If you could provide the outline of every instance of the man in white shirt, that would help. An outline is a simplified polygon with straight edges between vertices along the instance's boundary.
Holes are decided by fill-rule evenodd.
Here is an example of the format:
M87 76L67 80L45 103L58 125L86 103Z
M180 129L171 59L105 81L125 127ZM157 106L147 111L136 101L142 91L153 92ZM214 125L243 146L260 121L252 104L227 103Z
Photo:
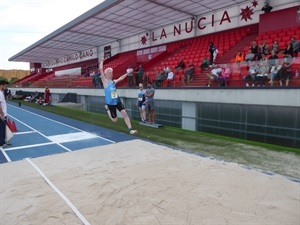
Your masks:
M134 86L133 81L133 70L129 65L126 71L128 78L128 85L129 87L133 87Z
M169 67L165 65L164 67L164 71L166 75L170 72L170 68Z
M165 80L165 84L162 86L169 87L170 86L170 82L174 80L174 72L173 74L172 70L169 70L167 79Z
M6 142L6 126L7 108L6 101L5 99L4 92L7 88L8 82L4 80L0 80L0 146L4 146Z
M219 76L221 76L222 72L222 68L218 66L216 68L212 69L210 73L207 74L208 78L209 76L208 87L210 87L211 83L211 81L218 81Z

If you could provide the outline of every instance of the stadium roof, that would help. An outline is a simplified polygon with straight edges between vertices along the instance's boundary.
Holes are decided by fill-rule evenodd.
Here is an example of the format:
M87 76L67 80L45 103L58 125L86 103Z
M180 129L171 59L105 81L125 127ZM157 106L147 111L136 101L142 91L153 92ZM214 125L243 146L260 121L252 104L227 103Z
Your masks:
M159 27L172 24L175 22L180 21L199 15L204 15L216 11L234 6L250 0L224 0L220 1L204 0L111 0L106 0L100 4L68 23L43 38L10 58L9 61L28 62L42 63L96 47L101 45L105 45L114 40L119 40L137 34L153 30Z

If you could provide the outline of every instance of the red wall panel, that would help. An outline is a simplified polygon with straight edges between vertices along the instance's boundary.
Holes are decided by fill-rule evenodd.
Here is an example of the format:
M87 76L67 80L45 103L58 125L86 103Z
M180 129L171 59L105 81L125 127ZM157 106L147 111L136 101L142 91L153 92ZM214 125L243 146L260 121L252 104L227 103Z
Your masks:
M299 30L300 29L300 25L298 19L299 16L297 12L298 8L299 7L293 7L291 8L285 9L272 12L263 14L260 15L259 29L259 33L275 30L299 26Z

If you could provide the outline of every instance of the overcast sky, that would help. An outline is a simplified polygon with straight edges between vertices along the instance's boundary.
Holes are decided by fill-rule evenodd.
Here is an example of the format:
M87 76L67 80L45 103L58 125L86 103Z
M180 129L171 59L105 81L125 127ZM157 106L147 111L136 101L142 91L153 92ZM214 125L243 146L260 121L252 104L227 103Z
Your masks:
M64 25L92 8L104 1L105 0L25 0L0 0L0 69L22 69L29 70L29 63L9 62L8 59L36 42Z

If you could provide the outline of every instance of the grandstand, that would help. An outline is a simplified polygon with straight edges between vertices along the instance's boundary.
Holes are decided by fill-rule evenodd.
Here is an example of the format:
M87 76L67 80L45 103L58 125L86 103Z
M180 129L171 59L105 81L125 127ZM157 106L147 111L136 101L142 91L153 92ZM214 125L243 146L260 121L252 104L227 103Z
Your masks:
M100 113L106 113L103 106L105 104L103 90L94 87L89 72L96 69L101 58L108 57L103 66L114 68L114 78L124 74L128 66L143 65L144 73L151 81L155 80L156 72L166 65L173 69L181 57L188 63L192 60L196 67L194 78L187 86L183 86L183 73L180 69L170 87L159 87L155 95L156 122L162 124L179 128L223 135L244 139L300 148L299 129L300 125L299 114L300 105L299 96L300 77L296 77L296 69L300 70L300 57L292 57L292 77L288 87L275 85L270 87L268 81L265 87L250 88L245 86L243 79L248 69L245 63L238 66L234 61L238 50L246 52L252 42L266 40L269 45L275 40L279 41L280 48L284 48L293 36L300 41L299 25L300 23L299 0L272 1L273 11L265 14L260 10L265 0L225 0L216 2L208 0L198 1L182 1L146 0L107 0L9 59L13 61L29 62L31 73L11 86L12 91L27 93L43 92L46 84L51 90L52 104L62 101L66 95L76 93L76 101L82 105L84 110ZM210 41L214 42L219 51L215 63L221 65L230 64L231 72L227 87L220 87L215 82L208 89L207 71L201 71L199 67L204 56L208 56L208 45ZM136 87L129 87L126 78L122 83L118 83L118 92L126 106L130 117L134 120L139 120L139 114L136 105ZM278 54L281 61L284 55Z
M300 32L299 25L294 21L287 22L283 24L278 22L278 18L291 18L291 12L296 16L297 7L288 7L288 1L286 5L281 6L282 9L266 14L256 15L257 19L257 23L253 23L249 25L239 26L235 28L227 29L202 35L201 32L197 31L201 35L187 35L179 40L175 41L165 42L158 45L150 45L145 48L139 48L133 47L133 50L127 51L110 52L108 56L112 56L106 61L105 67L111 67L114 69L116 78L124 73L129 64L132 66L142 64L145 72L143 75L148 77L150 81L154 81L156 76L156 72L161 69L166 65L174 69L179 59L182 57L187 64L192 60L196 67L193 81L188 85L192 87L206 87L208 80L206 74L210 71L201 71L199 66L203 58L209 55L208 50L208 44L210 41L214 42L219 51L216 63L221 65L230 64L232 73L227 87L244 87L243 77L248 71L247 67L243 66L239 69L234 60L235 55L238 50L242 50L246 54L251 42L255 40L259 43L265 39L270 46L274 40L278 40L280 49L284 49L292 36L300 41ZM31 74L16 82L13 86L22 87L41 87L45 86L61 88L65 87L92 88L92 77L86 76L90 70L98 67L98 61L102 58L100 53L94 58L79 62L66 64L62 66L50 66L46 62L29 61L31 66ZM300 65L299 58L294 58L292 62L293 79L291 81L289 86L300 86L299 78L295 78L296 70L300 70ZM172 88L184 88L181 81L184 79L184 73L181 69L175 76ZM73 68L79 68L80 72L75 75L63 72ZM21 53L9 59L17 61L28 53ZM162 48L165 50L154 53L150 52L154 48ZM163 28L164 33L161 33L161 37L167 37L168 32ZM120 84L121 87L127 88L127 80ZM269 20L273 21L272 27L265 25ZM178 25L174 25L174 34L178 31ZM39 47L34 45L31 51L37 51ZM202 18L198 17L198 28ZM283 54L279 54L279 58L283 60ZM44 42L53 40L57 37L53 37ZM123 46L124 49L130 49L130 46ZM79 21L79 25L84 23L83 19ZM101 52L98 45L96 52ZM229 14L225 10L223 16ZM219 23L226 22L226 18ZM246 2L248 1L241 1L241 5ZM117 40L118 43L122 43L122 40ZM107 45L112 41L108 40ZM60 72L59 76L55 75ZM63 56L69 58L71 56ZM64 31L69 33L69 30ZM138 52L142 53L139 56ZM149 52L145 54L142 52ZM152 41L154 42L154 36Z

